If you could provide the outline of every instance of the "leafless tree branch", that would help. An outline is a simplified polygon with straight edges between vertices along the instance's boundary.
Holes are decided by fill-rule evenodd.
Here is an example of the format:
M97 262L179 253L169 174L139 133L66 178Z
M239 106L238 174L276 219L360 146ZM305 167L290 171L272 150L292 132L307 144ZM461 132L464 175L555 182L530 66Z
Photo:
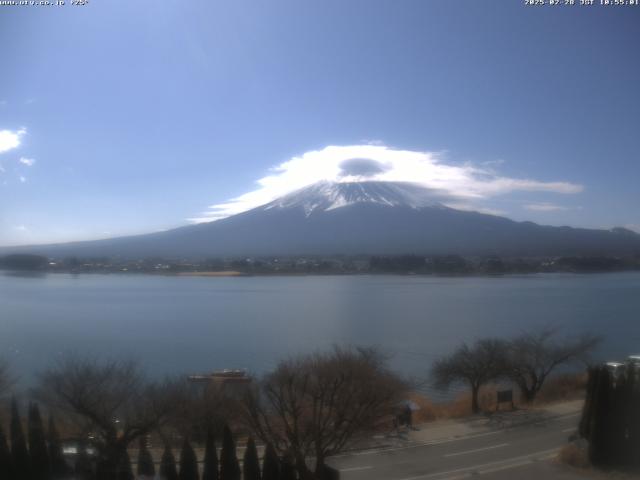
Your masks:
M315 473L323 469L325 459L342 451L357 439L373 431L394 412L406 389L406 385L386 368L384 357L375 349L336 348L330 352L314 354L282 361L274 372L266 376L261 383L249 392L243 403L245 418L256 435L266 442L273 444L281 453L292 457L301 478L312 478L313 474L306 464L309 458L315 459Z

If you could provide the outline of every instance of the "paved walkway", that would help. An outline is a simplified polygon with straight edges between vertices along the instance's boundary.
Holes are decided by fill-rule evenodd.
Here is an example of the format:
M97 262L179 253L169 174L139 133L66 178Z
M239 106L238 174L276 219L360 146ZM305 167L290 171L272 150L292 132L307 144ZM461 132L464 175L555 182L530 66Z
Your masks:
M584 477L583 472L564 467L554 461L560 448L566 445L569 437L575 432L580 418L581 406L579 402L569 404L555 405L543 408L496 413L488 416L480 415L464 419L429 423L412 430L382 438L379 446L338 456L331 458L331 464L340 470L343 480L459 480L477 478L508 480L514 478L522 480L536 480L540 478L575 480Z
M465 418L435 421L417 425L410 429L403 427L397 432L376 436L366 448L393 448L416 444L427 444L480 435L500 429L506 429L529 424L543 424L548 421L559 417L572 416L580 417L583 405L583 400L572 401L552 404L530 409L518 409L514 411L500 411L477 415Z

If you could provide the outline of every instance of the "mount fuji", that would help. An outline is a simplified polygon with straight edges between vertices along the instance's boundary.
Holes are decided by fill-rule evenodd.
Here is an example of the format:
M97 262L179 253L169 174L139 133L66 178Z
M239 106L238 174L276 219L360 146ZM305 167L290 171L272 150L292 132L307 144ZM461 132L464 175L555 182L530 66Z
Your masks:
M320 182L281 197L269 203L223 219L151 234L102 240L38 246L3 248L0 253L29 252L56 257L72 255L83 257L104 256L130 259L157 256L167 258L191 258L288 255L309 255L442 254L518 256L601 255L623 255L640 254L640 235L622 228L606 230L543 226L530 222L518 222L502 217L446 207L437 192L412 183L367 181L363 182Z
M339 183L325 181L317 183L282 197L264 206L263 210L302 208L307 217L316 212L328 211L357 204L371 204L392 207L409 207L414 209L430 207L443 207L435 199L431 190L412 183L392 182L361 182Z

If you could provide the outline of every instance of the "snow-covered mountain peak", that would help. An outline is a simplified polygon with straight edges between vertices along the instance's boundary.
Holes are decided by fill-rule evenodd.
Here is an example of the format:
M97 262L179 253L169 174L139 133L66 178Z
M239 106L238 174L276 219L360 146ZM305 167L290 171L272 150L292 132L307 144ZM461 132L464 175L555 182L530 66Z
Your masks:
M377 204L392 207L407 207L415 209L430 207L437 207L444 208L442 204L434 200L434 195L430 190L417 184L406 182L380 182L376 181L354 182L332 182L324 181L303 188L286 195L264 206L264 210L274 209L303 208L307 217L315 212L328 211L350 205L361 203Z

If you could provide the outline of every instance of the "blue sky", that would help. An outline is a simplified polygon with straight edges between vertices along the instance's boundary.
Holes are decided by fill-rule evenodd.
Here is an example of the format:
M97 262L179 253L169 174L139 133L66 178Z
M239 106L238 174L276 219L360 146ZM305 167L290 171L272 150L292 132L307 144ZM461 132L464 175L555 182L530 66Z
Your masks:
M91 0L85 7L0 6L1 71L0 80L0 245L88 239L159 230L236 212L290 189L332 175L326 166L349 157L373 157L389 164L395 179L415 178L445 186L466 207L549 224L598 227L627 226L640 230L640 160L640 54L640 7L526 7L522 1L329 0L315 1L149 1Z

